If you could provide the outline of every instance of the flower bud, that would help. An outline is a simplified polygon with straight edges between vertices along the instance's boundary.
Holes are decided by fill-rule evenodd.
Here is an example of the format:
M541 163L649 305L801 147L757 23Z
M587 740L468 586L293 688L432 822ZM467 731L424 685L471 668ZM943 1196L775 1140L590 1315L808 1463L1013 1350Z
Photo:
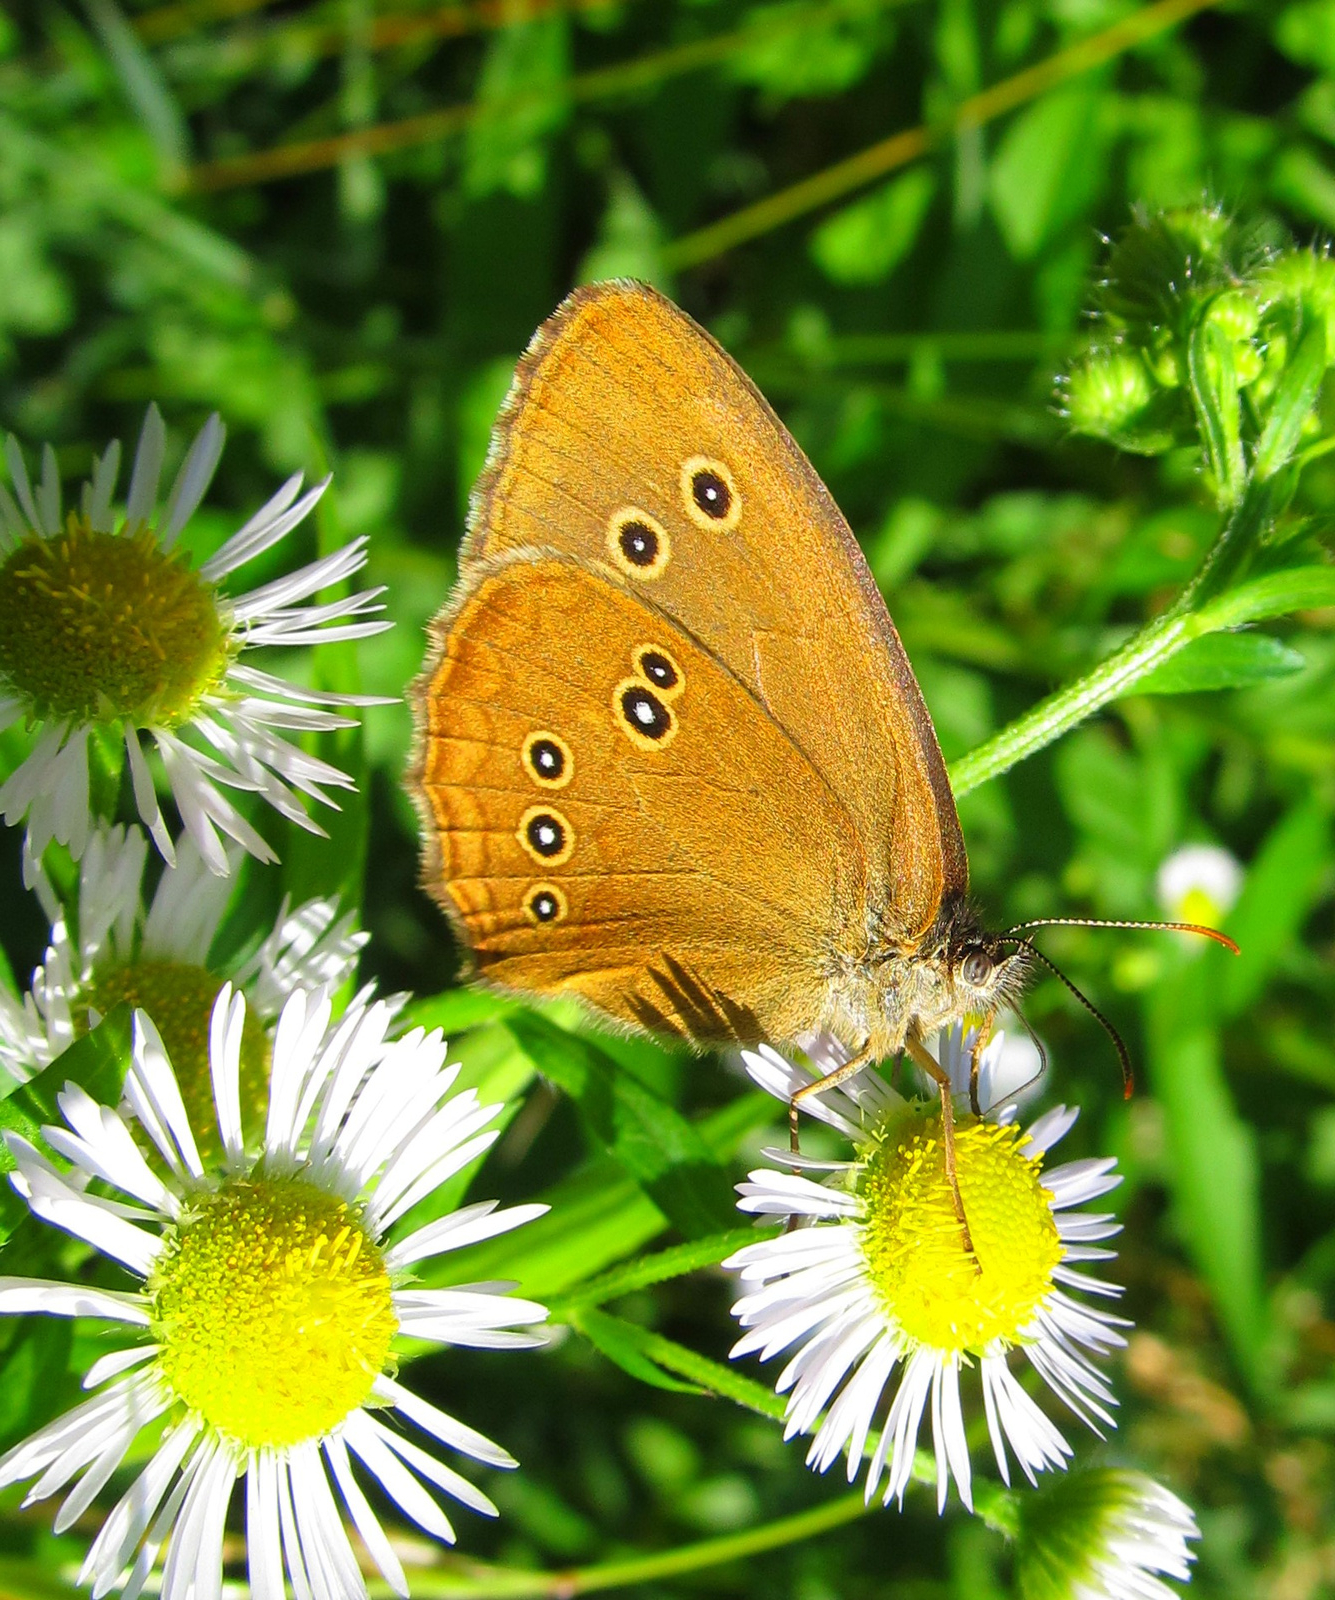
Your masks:
M1107 439L1137 453L1154 454L1171 447L1173 434L1150 415L1158 396L1147 365L1140 352L1121 344L1092 350L1072 366L1065 383L1065 409L1073 431Z
M1142 1473L1112 1469L1075 1471L1018 1500L1019 1528L1015 1544L1017 1588L1024 1600L1092 1600L1134 1596L1138 1600L1173 1600L1173 1592L1155 1574L1188 1581L1194 1555L1187 1542L1200 1537L1193 1513L1180 1499Z

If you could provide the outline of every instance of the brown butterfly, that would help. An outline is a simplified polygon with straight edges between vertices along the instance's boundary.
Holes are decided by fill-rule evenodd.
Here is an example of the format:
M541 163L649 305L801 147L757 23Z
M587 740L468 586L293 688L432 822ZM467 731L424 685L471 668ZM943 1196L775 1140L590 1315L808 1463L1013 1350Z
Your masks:
M1020 990L1031 954L1027 941L984 933L967 897L967 856L935 731L906 655L855 539L808 461L751 382L709 335L664 297L642 285L615 281L575 292L540 329L520 364L473 498L458 590L434 624L427 667L415 687L417 745L411 780L425 828L424 882L474 953L482 980L530 995L574 994L617 1023L706 1043L802 1042L827 1029L853 1053L844 1068L795 1095L792 1111L807 1093L904 1049L939 1082L953 1172L950 1089L923 1041L939 1027L974 1014L988 1019Z
M1062 918L987 934L967 898L968 866L955 806L930 717L898 636L856 541L810 464L754 386L714 340L673 304L645 285L615 281L575 292L540 329L519 365L472 502L457 594L434 622L427 667L415 686L417 745L410 780L424 825L424 882L474 953L482 980L527 995L575 994L614 1022L695 1041L805 1043L826 1029L851 1052L847 1064L796 1092L789 1108L794 1150L800 1100L904 1050L940 1085L946 1163L966 1244L969 1234L955 1178L952 1095L924 1039L947 1024L978 1016L971 1101L977 1114L977 1059L998 1007L1017 998L1037 951L1019 934ZM1193 924L1113 922L1114 927L1174 927L1231 940ZM1106 1019L1063 978L1113 1036L1130 1084L1127 1051Z

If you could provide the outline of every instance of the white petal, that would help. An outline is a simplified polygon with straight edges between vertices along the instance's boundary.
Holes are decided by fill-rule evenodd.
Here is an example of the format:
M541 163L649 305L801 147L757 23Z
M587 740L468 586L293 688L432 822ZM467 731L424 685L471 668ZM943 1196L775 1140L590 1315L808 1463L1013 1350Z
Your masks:
M212 413L191 445L169 493L158 531L159 542L164 550L171 551L180 533L199 505L215 472L225 442L225 430L217 413Z
M453 1528L437 1504L381 1439L364 1412L355 1412L348 1420L343 1433L347 1444L379 1481L383 1489L413 1521L437 1538L451 1544L455 1542Z
M161 415L156 405L152 403L147 410L136 449L127 501L126 522L129 527L151 523L155 511L165 443L165 429Z

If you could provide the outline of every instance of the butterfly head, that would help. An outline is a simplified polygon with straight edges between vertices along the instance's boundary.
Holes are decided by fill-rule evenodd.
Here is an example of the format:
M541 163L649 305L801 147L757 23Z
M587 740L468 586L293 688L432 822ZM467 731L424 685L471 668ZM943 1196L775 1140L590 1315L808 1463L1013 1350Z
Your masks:
M913 952L893 955L882 970L882 999L886 1022L897 1050L909 1030L925 1038L936 1030L971 1017L989 1017L1020 999L1033 963L1029 945L985 929L974 906L962 897L946 902L932 927Z

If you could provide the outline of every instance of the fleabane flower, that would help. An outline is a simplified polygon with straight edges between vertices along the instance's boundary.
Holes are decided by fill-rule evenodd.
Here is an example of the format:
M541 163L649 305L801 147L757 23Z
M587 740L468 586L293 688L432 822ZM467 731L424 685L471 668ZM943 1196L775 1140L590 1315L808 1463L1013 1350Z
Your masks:
M96 461L77 508L64 512L54 452L45 448L40 481L34 486L15 439L7 440L6 455L14 495L0 487L0 729L22 720L39 731L32 751L0 788L0 813L10 825L26 820L25 872L30 883L35 863L53 837L81 857L90 831L89 743L96 732L124 745L138 813L167 861L174 857L143 741L155 747L183 822L211 872L228 871L221 832L262 860L274 860L273 851L218 786L257 793L285 818L318 833L301 796L333 804L326 788L351 786L346 774L291 742L290 734L355 726L337 707L377 703L374 698L308 690L258 668L249 658L263 646L294 647L364 637L391 625L375 616L377 589L314 605L313 596L359 571L367 559L364 539L240 596L225 593L222 585L236 570L275 545L303 520L327 487L328 478L302 494L302 475L295 475L207 561L196 568L177 542L205 493L221 454L225 429L212 415L192 444L163 504L158 501L166 432L156 407L150 407L140 434L123 515L112 508L121 452L116 441Z
M0 1487L35 1478L26 1503L69 1489L54 1526L64 1531L86 1512L146 1427L158 1435L148 1462L105 1519L80 1574L98 1597L122 1585L127 1600L140 1594L166 1545L160 1581L164 1600L193 1600L220 1593L224 1525L237 1478L244 1476L249 1580L255 1600L283 1600L285 1570L296 1596L330 1600L366 1595L339 1503L392 1588L407 1594L404 1572L358 1478L367 1474L409 1518L438 1539L454 1541L453 1527L428 1485L480 1513L496 1514L489 1497L414 1439L413 1431L494 1468L516 1465L506 1451L397 1382L393 1348L397 1334L447 1345L524 1348L542 1341L517 1329L544 1320L545 1308L486 1283L431 1291L410 1286L416 1263L516 1227L547 1208L478 1203L441 1215L391 1242L395 1224L493 1143L498 1105L480 1105L475 1090L450 1095L458 1067L447 1067L440 1033L386 1037L394 1013L381 1001L353 1008L335 1022L327 993L296 990L278 1019L264 1135L248 1147L239 1111L245 1000L225 986L212 1013L210 1060L221 1163L206 1170L161 1038L146 1014L137 1011L125 1116L69 1083L58 1098L66 1126L43 1129L48 1146L71 1167L64 1172L26 1140L10 1135L15 1185L37 1216L87 1242L139 1280L130 1290L0 1277L0 1312L94 1317L124 1326L127 1341L95 1362L83 1382L98 1393L0 1458ZM140 1150L131 1121L150 1136L151 1160ZM92 1192L92 1179L110 1186L115 1199Z
M1017 1505L1018 1524L1014 1543L1017 1586L1023 1600L1174 1600L1175 1592L1156 1575L1162 1574L1182 1582L1189 1581L1195 1553L1188 1543L1201 1537L1193 1512L1180 1498L1141 1472L1113 1468L1095 1468L1074 1472Z
M313 899L292 910L285 899L270 931L249 955L223 966L211 964L211 952L226 914L234 884L210 873L188 835L176 841L177 867L163 871L147 904L142 886L149 851L146 837L138 827L97 826L80 861L78 897L68 910L62 907L39 864L36 883L44 904L54 913L48 949L21 1001L0 988L0 1066L19 1082L36 1075L120 1001L147 1010L162 1037L198 1140L210 1155L215 1148L209 1044L211 1011L224 982L229 980L249 998L241 1050L242 1104L246 1121L263 1113L269 1078L272 1030L285 1000L297 987L338 989L352 975L367 935L329 899Z
M1241 865L1229 851L1217 845L1195 843L1181 847L1163 861L1157 873L1156 886L1160 901L1167 915L1174 920L1217 926L1227 916L1241 893L1244 875Z
M753 1171L739 1189L742 1211L809 1224L747 1246L727 1260L747 1290L732 1310L746 1331L731 1356L792 1354L775 1387L788 1396L785 1437L814 1432L806 1463L822 1473L845 1452L849 1482L856 1478L888 1389L893 1391L866 1473L868 1500L886 1477L884 1501L901 1500L911 1475L919 1428L930 1401L939 1510L944 1508L952 1477L965 1504L971 1506L971 1468L963 1420L960 1373L977 1366L988 1428L1001 1477L1009 1484L1008 1446L1026 1477L1065 1464L1072 1448L1011 1372L1009 1357L1018 1350L1066 1405L1095 1430L1112 1424L1113 1395L1094 1360L1122 1343L1121 1320L1076 1300L1068 1290L1115 1298L1120 1289L1079 1271L1079 1264L1112 1258L1100 1242L1119 1231L1109 1214L1074 1211L1120 1183L1111 1160L1085 1160L1048 1169L1045 1157L1076 1121L1076 1111L1057 1106L1023 1130L1009 1105L979 1119L968 1114L967 1090L972 1036L956 1028L937 1041L957 1095L956 1152L958 1182L974 1250L967 1250L945 1170L939 1102L904 1100L872 1071L804 1101L805 1108L849 1137L856 1147L851 1161L812 1162L777 1150L765 1154L778 1165ZM764 1046L746 1057L754 1081L785 1101L811 1077ZM980 1063L981 1104L1006 1054L1005 1038L992 1038Z

